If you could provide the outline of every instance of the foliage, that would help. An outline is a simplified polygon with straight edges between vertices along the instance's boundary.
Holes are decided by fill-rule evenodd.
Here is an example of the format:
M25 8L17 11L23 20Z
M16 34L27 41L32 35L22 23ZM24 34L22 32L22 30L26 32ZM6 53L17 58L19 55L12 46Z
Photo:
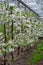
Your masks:
M6 54L10 52L13 52L15 47L22 46L22 47L25 47L30 44L31 45L32 43L38 40L38 37L42 34L40 31L41 30L43 29L41 28L41 24L40 22L39 19L37 19L37 17L34 15L34 13L31 12L25 11L19 8L15 8L11 6L8 9L10 10L6 10L6 2L4 2L3 4L0 4L0 10L1 10L1 13L0 13L0 37L1 39L0 39L0 47L1 49L0 49L0 55L3 56ZM7 41L6 42L4 42L6 37L7 38ZM35 17L35 19L32 19L32 17ZM14 37L12 40L11 36ZM5 29L4 29L4 25L5 25ZM13 25L12 25L12 22L13 22ZM9 14L9 13L11 13ZM12 30L14 30L12 31ZM11 33L11 32L13 32ZM3 33L1 34L1 33ZM9 42L11 42L9 43Z
M43 60L43 54L40 53L43 52L43 41L41 41L32 55L30 60L29 63L34 65L38 63L42 58Z

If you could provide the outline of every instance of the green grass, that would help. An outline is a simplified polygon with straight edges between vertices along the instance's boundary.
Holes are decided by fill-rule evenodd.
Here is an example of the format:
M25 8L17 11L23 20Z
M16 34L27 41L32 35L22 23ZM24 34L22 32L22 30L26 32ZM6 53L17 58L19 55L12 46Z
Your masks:
M43 41L41 41L37 47L37 48L32 55L31 59L30 59L29 63L34 65L38 63L42 58L43 60L43 54L40 53L43 52Z

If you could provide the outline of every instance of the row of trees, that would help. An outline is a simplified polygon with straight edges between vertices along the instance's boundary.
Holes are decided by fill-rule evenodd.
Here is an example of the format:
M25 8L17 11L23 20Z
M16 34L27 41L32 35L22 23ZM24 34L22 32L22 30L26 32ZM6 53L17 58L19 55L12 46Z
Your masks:
M39 20L39 18L38 20L36 16L34 20L33 16L34 17L35 16L32 12L28 12L21 9L10 6L7 11L6 8L6 2L2 3L4 4L0 4L1 9L0 10L1 10L0 19L0 24L1 24L3 29L0 33L0 55L4 57L4 65L6 65L6 55L7 53L11 53L12 59L14 59L12 51L13 53L14 51L15 50L13 49L18 48L18 50L17 54L19 54L20 48L20 47L23 48L29 45L31 45L32 46L34 42L38 40L38 39L41 34L41 32L40 32L42 24L41 23ZM20 50L23 51L23 49Z

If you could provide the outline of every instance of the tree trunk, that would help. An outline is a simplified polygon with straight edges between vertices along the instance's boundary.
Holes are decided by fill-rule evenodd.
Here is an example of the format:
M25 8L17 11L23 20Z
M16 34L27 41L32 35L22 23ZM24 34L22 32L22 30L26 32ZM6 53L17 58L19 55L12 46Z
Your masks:
M12 60L13 62L14 58L13 53L11 51Z
M20 46L18 46L18 50L17 55L19 55L20 50Z
M4 59L4 65L6 65L6 60L7 62L6 58L6 54L5 52Z
M21 52L23 52L23 48L21 48Z
M13 20L12 22L11 29L11 35L12 33L11 37L13 41Z
M6 33L6 27L4 23L4 35L5 41L4 42L8 41L7 40Z

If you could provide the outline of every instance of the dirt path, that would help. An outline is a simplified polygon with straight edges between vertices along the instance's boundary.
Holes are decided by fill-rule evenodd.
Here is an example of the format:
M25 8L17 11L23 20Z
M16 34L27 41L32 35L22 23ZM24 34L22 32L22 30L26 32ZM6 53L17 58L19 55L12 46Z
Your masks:
M28 49L28 51L25 51L21 57L21 58L16 61L14 61L13 65L31 65L26 62L30 59L30 58L36 48L40 41L39 42L35 44L33 48ZM42 59L39 63L38 61L38 64L35 65L43 65L43 61Z
M20 59L14 61L13 65L28 65L27 62L27 61L30 57L32 55L33 51L27 52L28 51L24 52L24 53L21 57Z

